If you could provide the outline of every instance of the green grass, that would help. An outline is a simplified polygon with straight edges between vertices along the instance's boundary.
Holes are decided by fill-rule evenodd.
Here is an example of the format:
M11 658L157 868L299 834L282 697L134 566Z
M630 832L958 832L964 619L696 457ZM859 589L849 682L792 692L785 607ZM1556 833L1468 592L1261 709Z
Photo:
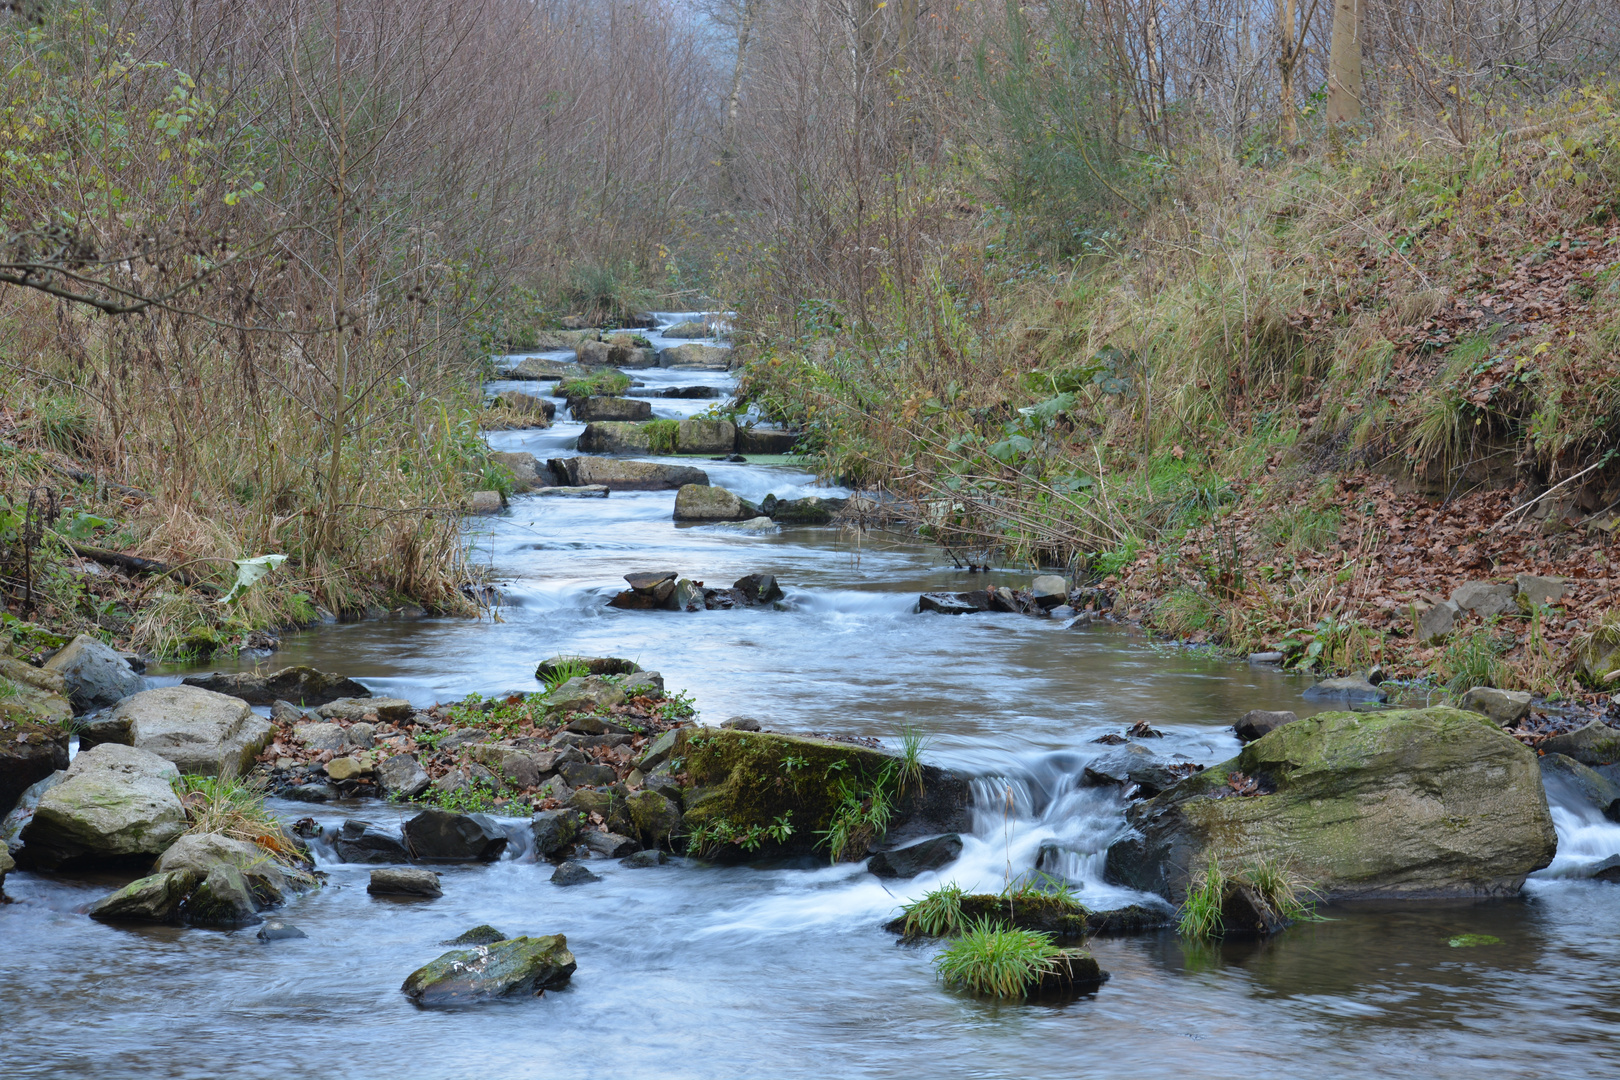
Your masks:
M903 906L905 936L922 935L940 937L957 934L963 927L962 900L966 890L954 882L930 890L920 899Z
M1206 868L1195 873L1178 919L1178 932L1184 937L1196 940L1222 936L1226 929L1222 915L1223 901L1229 886L1247 885L1284 920L1316 919L1310 891L1282 861L1263 858L1232 874L1224 870L1212 855Z
M1259 530L1266 541L1290 551L1319 551L1337 541L1341 522L1341 514L1337 508L1314 509L1307 505L1291 507L1280 507L1266 517Z
M616 396L631 388L631 378L619 370L603 369L586 376L560 380L554 388L555 396L570 400L595 396Z
M263 788L258 782L236 778L186 775L173 782L188 819L188 833L217 834L254 843L269 852L278 861L291 865L306 861L298 844L285 830L281 822L265 807Z
M893 766L883 770L869 788L862 789L848 780L839 785L841 800L834 812L828 828L821 832L821 843L826 844L832 863L840 862L847 853L863 855L869 843L883 838L893 811L893 794L889 791L893 780Z
M573 678L582 677L589 675L589 665L582 660L570 659L556 665L544 675L542 680L548 694L554 691Z
M1178 931L1182 936L1197 939L1219 936L1225 928L1221 910L1226 881L1225 876L1217 860L1212 856L1207 868L1195 873L1186 898L1182 904L1178 922Z
M1031 986L1053 967L1054 957L1060 952L1049 934L1003 927L986 919L972 924L962 935L951 942L934 960L935 971L947 985L962 987L978 993L1007 998L1023 997Z
M677 452L679 421L674 419L659 419L647 422L643 426L648 435L650 452L656 454L673 454Z
M999 896L1014 904L1021 903L1055 904L1078 911L1085 909L1068 881L1035 869L1008 882Z
M1182 586L1173 590L1158 601L1153 610L1153 626L1164 633L1177 638L1187 637L1196 632L1212 629L1219 618L1219 609L1214 600L1190 587Z
M1499 637L1500 630L1486 625L1464 635L1456 635L1446 644L1436 665L1450 694L1459 695L1476 686L1497 686L1509 680L1509 673L1502 659L1508 647L1507 642Z
M920 795L923 791L923 768L921 757L931 743L931 738L909 722L901 726L901 750L898 774L899 782L899 790L902 794L914 787Z

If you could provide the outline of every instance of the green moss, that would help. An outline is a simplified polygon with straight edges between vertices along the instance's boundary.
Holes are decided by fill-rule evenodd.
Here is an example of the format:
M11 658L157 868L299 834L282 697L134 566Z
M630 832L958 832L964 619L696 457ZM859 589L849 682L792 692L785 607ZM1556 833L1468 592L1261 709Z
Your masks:
M660 419L647 422L643 427L648 437L651 452L668 455L676 453L679 428L679 421L674 419Z

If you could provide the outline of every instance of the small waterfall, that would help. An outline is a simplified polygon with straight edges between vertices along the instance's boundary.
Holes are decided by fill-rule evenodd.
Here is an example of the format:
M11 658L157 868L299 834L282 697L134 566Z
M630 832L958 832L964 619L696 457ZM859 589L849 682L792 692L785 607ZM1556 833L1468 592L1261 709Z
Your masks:
M1537 879L1577 879L1590 877L1594 867L1603 860L1620 854L1620 824L1606 818L1600 809L1585 798L1560 776L1544 773L1545 787L1558 840L1556 855L1551 865L1532 876Z

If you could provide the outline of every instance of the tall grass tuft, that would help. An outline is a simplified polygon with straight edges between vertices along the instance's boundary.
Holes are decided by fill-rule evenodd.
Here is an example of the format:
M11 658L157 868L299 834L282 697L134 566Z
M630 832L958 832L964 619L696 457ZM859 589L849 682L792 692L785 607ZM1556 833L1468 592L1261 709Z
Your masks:
M962 901L966 891L958 884L951 882L928 892L920 899L903 906L904 924L903 933L907 936L923 935L934 937L942 937L958 933L963 927Z
M281 822L265 807L263 789L260 783L239 778L186 775L174 782L187 816L189 833L218 834L256 844L272 854L278 861L291 865L308 861L300 846L286 831Z
M1007 928L986 918L970 925L961 936L950 942L934 961L936 972L947 985L963 987L977 993L1007 998L1022 998L1043 975L1053 970L1054 959L1060 951L1047 933Z

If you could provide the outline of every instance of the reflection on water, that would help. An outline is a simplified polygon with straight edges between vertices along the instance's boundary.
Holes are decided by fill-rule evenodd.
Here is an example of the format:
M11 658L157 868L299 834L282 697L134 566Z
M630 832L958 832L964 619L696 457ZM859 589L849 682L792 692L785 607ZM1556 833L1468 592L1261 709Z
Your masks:
M117 880L12 875L0 924L0 1075L22 1077L1043 1077L1613 1076L1620 1067L1620 980L1613 958L1620 889L1567 876L1620 848L1620 828L1559 804L1560 859L1515 902L1336 907L1268 942L1191 947L1170 933L1095 943L1110 980L1097 994L1063 1006L1001 1006L942 991L932 979L933 946L903 947L879 927L901 901L945 880L993 891L1042 853L1098 906L1132 897L1099 881L1101 853L1123 824L1118 794L1077 784L1099 736L1145 719L1166 734L1154 750L1208 764L1236 751L1228 725L1247 708L1307 709L1296 678L1151 644L1124 627L1065 630L1059 623L1007 615L951 617L913 613L917 592L984 586L907 538L799 528L763 534L673 525L671 491L587 500L516 498L508 514L474 523L476 550L501 579L500 620L392 619L291 634L271 663L312 663L425 704L477 691L536 690L535 663L559 651L630 656L696 697L707 721L752 714L776 729L894 736L907 721L933 734L928 758L978 775L976 825L957 864L910 882L882 882L858 868L707 868L683 862L637 871L599 860L603 883L563 891L528 856L444 871L444 898L426 903L383 900L364 893L368 868L321 861L330 885L285 911L310 938L266 945L247 932L102 927L77 912ZM569 990L461 1012L423 1012L397 991L406 973L443 951L438 943L484 921L509 932L565 932L580 966ZM668 568L717 585L756 571L774 573L787 591L786 611L620 612L602 606L627 571ZM821 492L808 473L747 463L704 462L714 480L751 498ZM497 433L492 442L545 457L568 455L581 427L565 419L546 431ZM397 824L399 808L366 804L315 809L328 826L349 815ZM723 373L636 372L649 386L727 383ZM655 398L658 415L691 415L709 402ZM1501 944L1452 949L1460 934L1492 934Z

